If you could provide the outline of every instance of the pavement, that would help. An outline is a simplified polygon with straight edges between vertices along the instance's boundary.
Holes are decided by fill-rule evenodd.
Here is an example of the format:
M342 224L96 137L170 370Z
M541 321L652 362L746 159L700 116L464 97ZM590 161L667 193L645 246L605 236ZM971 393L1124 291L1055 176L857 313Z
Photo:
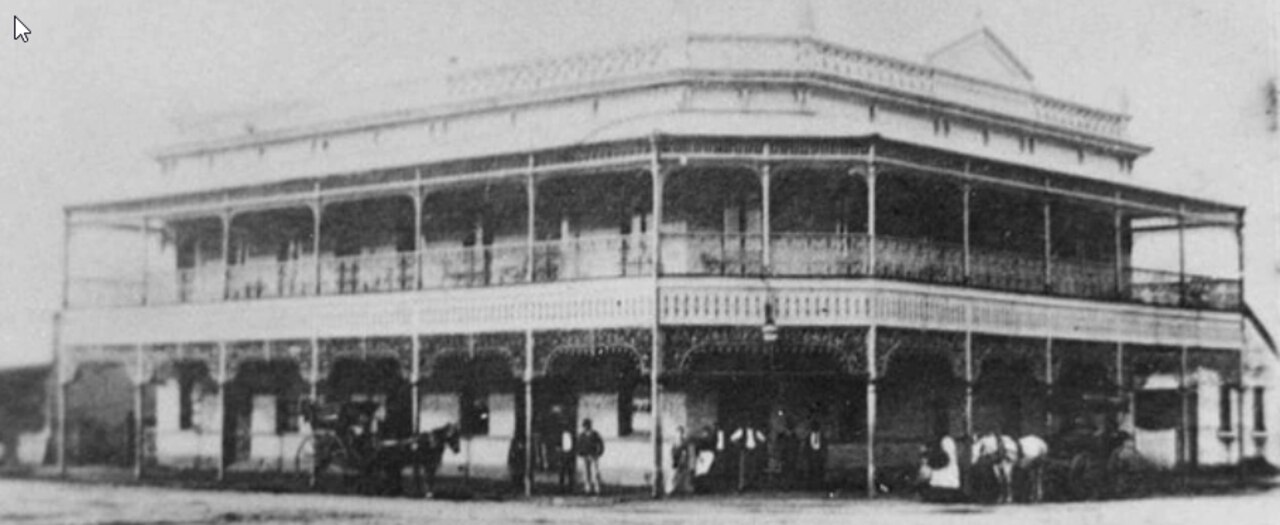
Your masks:
M644 523L714 523L718 525L769 523L827 523L960 524L1009 525L1029 523L1074 524L1197 524L1229 521L1230 525L1280 524L1280 491L1274 483L1255 483L1228 490L1100 502L1024 504L999 506L962 504L936 505L899 497L868 499L854 494L758 493L742 495L699 496L656 501L637 493L621 493L603 497L547 496L493 500L450 501L291 492L262 492L234 482L225 490L209 490L209 486L189 486L153 479L141 484L132 481L127 469L74 470L71 479L47 478L48 471L29 472L23 477L0 478L0 523L29 524L91 523L96 524L355 523L419 524L580 523L594 525Z

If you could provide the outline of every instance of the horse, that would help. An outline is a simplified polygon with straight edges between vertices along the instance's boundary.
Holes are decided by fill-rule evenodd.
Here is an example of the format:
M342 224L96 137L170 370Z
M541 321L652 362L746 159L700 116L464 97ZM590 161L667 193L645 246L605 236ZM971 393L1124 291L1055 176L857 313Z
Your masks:
M1049 448L1044 439L1034 435L1027 435L1017 439L1003 434L988 433L976 436L972 444L971 456L975 473L982 472L982 468L990 468L999 490L997 502L1002 503L1012 502L1014 498L1014 473L1023 473L1031 484L1030 501L1042 501L1044 493L1044 471L1048 456Z
M378 442L372 459L367 466L365 475L372 476L380 471L385 473L394 490L399 488L400 476L406 466L412 467L415 492L429 498L433 495L436 475L442 461L443 454L446 447L456 454L460 451L460 431L456 425L450 423L424 433L420 433L403 439L382 440Z

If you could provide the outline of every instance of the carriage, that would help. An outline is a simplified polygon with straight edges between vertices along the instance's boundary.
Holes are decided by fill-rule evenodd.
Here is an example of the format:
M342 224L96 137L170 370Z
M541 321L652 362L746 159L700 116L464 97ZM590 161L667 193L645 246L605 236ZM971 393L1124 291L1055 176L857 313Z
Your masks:
M1083 394L1058 403L1057 415L1063 423L1061 430L1049 439L1049 454L1046 466L1046 473L1055 493L1064 499L1087 500L1128 496L1142 488L1141 471L1131 434L1118 429L1119 415L1126 410L1127 400L1119 395Z
M415 487L418 492L429 497L433 488L435 475L446 447L457 453L459 449L459 433L456 425L448 424L428 432L401 437L382 436L379 431L378 404L372 402L349 401L329 404L304 403L301 412L313 431L299 446L295 455L295 466L299 472L309 465L311 487L315 488L326 474L335 470L342 476L344 487L359 493L398 493L401 489L401 474L406 466L412 467Z

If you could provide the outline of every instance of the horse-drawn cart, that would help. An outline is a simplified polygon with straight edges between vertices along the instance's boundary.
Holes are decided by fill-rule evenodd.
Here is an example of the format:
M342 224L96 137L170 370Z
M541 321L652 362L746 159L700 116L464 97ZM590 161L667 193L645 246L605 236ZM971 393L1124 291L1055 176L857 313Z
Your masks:
M1059 416L1063 418L1064 428L1049 440L1049 455L1045 472L1056 493L1067 500L1088 500L1106 497L1121 497L1129 495L1141 487L1140 470L1131 435L1118 429L1117 419L1127 403L1121 396L1095 396L1083 395L1060 407Z
M300 445L295 456L295 465L299 472L309 465L311 485L314 489L325 476L334 470L342 476L344 487L359 493L400 492L401 476L405 467L412 467L415 490L429 496L434 486L434 478L446 445L456 454L459 449L459 434L456 426L449 424L428 432L399 437L385 436L380 432L377 417L378 405L373 402L348 402L333 404L303 404L302 413L311 426L312 432Z

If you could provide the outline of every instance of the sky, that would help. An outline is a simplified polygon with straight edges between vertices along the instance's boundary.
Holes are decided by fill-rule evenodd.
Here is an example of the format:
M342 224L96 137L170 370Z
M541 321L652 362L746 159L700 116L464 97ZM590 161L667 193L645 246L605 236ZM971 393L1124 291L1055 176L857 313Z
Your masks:
M29 43L0 38L0 178L0 366L47 361L51 355L49 321L61 298L62 207L70 204L181 190L185 182L164 179L149 154L166 145L206 136L212 130L311 106L394 82L410 86L459 69L674 35L687 31L793 33L803 26L804 4L782 0L488 0L364 1L306 0L246 1L117 0L112 2L3 0L0 19L17 15L32 30ZM1039 91L1109 109L1126 109L1134 115L1130 137L1157 150L1138 164L1137 175L1144 183L1251 206L1251 220L1274 225L1275 191L1262 167L1276 167L1275 136L1261 132L1262 84L1275 70L1274 2L1267 0L947 0L810 0L809 5L816 37L911 60L981 27L990 27L1033 73ZM1274 272L1273 246L1255 250L1259 275Z

